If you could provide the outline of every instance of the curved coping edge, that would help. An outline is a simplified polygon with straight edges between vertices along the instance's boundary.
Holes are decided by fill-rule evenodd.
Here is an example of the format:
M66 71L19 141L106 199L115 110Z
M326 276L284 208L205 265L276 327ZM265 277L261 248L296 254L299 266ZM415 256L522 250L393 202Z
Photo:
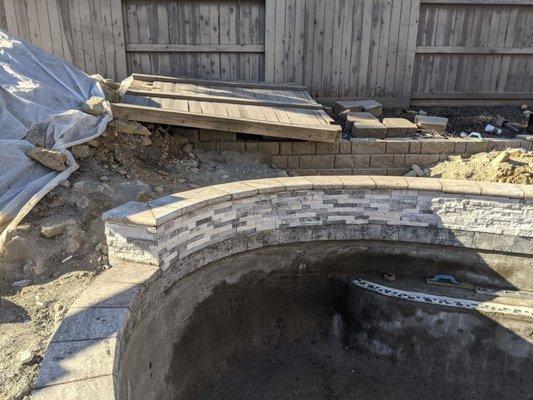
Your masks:
M286 191L309 190L371 189L376 190L405 190L439 192L450 194L490 197L496 197L521 200L533 200L533 185L521 185L515 184L429 178L399 177L389 176L306 176L259 179L234 182L199 188L171 195L146 202L128 202L103 214L102 219L107 222L153 227L157 227L171 220L203 207L228 201L264 194L272 194Z

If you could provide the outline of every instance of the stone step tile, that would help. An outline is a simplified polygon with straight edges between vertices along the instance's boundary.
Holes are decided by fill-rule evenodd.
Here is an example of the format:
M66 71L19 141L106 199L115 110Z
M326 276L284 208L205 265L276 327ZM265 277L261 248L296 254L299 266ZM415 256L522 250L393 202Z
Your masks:
M442 133L446 131L448 120L447 118L432 116L415 115L415 123L419 128L440 133Z
M353 135L358 138L368 138L385 139L388 131L387 127L377 120L365 119L359 119L354 121L351 130Z
M408 136L416 132L418 128L417 125L406 119L402 118L384 118L382 123L388 128L387 137L403 137Z

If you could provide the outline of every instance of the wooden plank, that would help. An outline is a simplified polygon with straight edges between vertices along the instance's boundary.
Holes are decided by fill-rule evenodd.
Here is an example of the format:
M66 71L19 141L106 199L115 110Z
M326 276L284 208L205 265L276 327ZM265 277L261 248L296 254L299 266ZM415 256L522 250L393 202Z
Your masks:
M340 140L341 134L341 130L340 126L328 125L318 125L305 126L301 125L285 124L277 122L263 122L259 123L256 121L232 117L211 116L192 112L178 111L173 111L142 106L117 103L111 105L113 114L117 118L123 118L142 122L155 123L184 126L207 129L213 129L225 131L245 133L276 137L283 137L304 140L334 143Z
M131 52L153 52L176 53L265 53L265 45L243 44L245 45L235 44L204 44L200 45L188 44L148 44L128 43L126 46L126 51Z
M261 83L247 82L221 81L216 81L205 79L182 78L151 75L134 73L133 78L137 80L148 81L174 82L175 83L189 83L207 85L214 85L247 88L260 88L282 90L306 90L304 86L289 84Z
M366 95L368 91L368 75L370 60L370 48L372 25L373 0L363 0L363 21L361 43L361 48L359 60L360 60L358 82L357 91L357 95L362 96Z
M527 54L533 54L533 47L525 47L521 48L515 47L500 47L494 46L488 47L470 46L466 47L454 46L416 46L416 53L421 54L470 54L468 55L477 54Z
M416 53L416 46L418 27L420 12L420 0L412 0L409 18L409 29L407 43L406 63L404 71L403 85L403 89L400 97L409 97L412 90L413 83L415 55Z
M119 81L126 78L128 74L126 57L124 31L125 31L121 0L109 0L110 2L111 15L110 15L113 34L114 63L115 71L114 79Z
M2 2L4 6L5 25L5 29L10 33L15 36L21 36L19 32L15 3L18 0L3 0Z
M148 96L164 98L184 99L200 101L206 101L220 103L240 104L249 105L257 105L273 107L277 107L311 109L323 109L323 106L317 103L314 104L305 102L305 103L288 102L278 101L271 101L222 96L213 96L186 94L181 94L173 92L164 91L144 90L128 89L127 93L138 96Z
M493 100L502 99L533 99L533 92L452 92L450 93L412 93L411 96L412 99L495 99Z
M275 60L276 53L275 52L275 44L276 24L275 26L276 1L272 0L265 2L265 37L269 39L265 41L265 81L271 83L275 82L274 78Z

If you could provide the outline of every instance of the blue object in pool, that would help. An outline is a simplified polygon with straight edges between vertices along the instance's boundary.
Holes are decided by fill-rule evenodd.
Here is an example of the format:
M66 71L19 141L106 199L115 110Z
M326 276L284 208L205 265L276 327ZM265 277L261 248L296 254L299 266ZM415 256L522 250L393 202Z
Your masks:
M461 284L460 283L456 278L450 275L446 274L437 274L432 278L428 281L435 282L446 282L450 284L457 285Z

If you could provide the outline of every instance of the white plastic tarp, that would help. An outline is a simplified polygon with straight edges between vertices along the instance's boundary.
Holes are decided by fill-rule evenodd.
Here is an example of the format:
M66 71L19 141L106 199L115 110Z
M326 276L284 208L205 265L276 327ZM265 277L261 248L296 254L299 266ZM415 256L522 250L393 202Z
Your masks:
M100 135L112 117L110 113L96 117L80 111L82 106L91 96L105 97L102 89L97 81L72 65L36 47L15 38L0 29L0 251L3 245L7 231L16 226L39 200L63 180L67 179L78 166L67 148L90 140ZM67 157L68 168L62 172L53 171L25 155L34 145L24 139L30 129L44 135L46 147L63 152Z

